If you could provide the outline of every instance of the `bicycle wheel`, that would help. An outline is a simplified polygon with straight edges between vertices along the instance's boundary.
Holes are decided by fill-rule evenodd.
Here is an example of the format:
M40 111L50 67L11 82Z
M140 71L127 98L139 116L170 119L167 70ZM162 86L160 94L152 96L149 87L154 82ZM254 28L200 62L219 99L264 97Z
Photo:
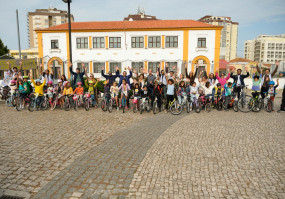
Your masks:
M106 104L106 100L105 99L101 101L101 107L102 111L107 111Z
M17 99L20 97L15 97L17 96L13 97L12 98L11 102L13 107L17 106L16 105Z
M137 111L137 104L133 104L133 112L136 113Z
M69 100L66 100L64 103L64 109L65 111L69 111L70 109L70 105Z
M156 114L157 112L157 108L158 110L157 106L157 102L155 101L153 104L153 113Z
M51 110L54 110L56 108L57 104L57 100L54 100L54 102L52 104Z
M77 111L78 109L78 102L80 101L77 100L75 101L74 102L74 110Z
M40 104L40 108L42 111L46 110L48 105L46 104L49 103L45 100L43 100Z
M112 111L112 106L113 108L112 101L111 99L108 106L108 110L110 114Z
M87 99L89 98L85 99L85 110L88 111L89 111L90 105L89 99Z
M15 102L15 107L17 111L21 111L21 107L22 103L21 101L22 101L20 97L15 98L16 101Z
M30 103L29 104L28 109L31 113L32 112L36 109L36 99L31 99Z
M238 112L238 102L236 100L233 104L233 108L235 112Z
M270 100L269 99L267 103L266 110L267 112L271 112L273 109L273 102Z
M243 96L245 97L240 98L238 102L238 106L239 110L246 113L251 111L253 109L254 105L254 103L252 97L248 95Z
M211 103L207 103L205 106L205 110L209 113L211 110Z
M173 115L177 115L181 114L182 110L182 105L179 105L176 101L171 105L170 110Z
M217 110L220 111L223 109L223 105L224 106L222 101L218 101L216 107Z
M143 112L143 108L144 108L142 104L140 106L140 114L144 113Z
M12 106L12 97L11 96L7 98L6 103L7 106L10 107Z
M196 113L200 113L201 109L201 106L199 101L198 100L195 104L194 102L194 108Z
M187 113L190 113L190 102L188 101L186 105L187 111Z

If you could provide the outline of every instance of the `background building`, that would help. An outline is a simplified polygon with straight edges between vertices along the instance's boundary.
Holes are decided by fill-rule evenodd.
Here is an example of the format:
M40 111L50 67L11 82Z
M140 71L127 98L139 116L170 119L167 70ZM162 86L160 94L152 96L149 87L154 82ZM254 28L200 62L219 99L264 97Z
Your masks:
M146 20L159 20L155 17L157 16L146 15L144 10L141 10L139 7L137 13L138 14L131 14L124 18L124 21L131 21Z
M213 16L207 15L198 20L199 21L214 25L222 26L224 27L221 32L220 55L220 59L225 59L223 60L229 61L236 58L237 56L237 52L238 32L238 27L239 23L237 22L232 22L231 17L217 16Z
M21 55L22 59L26 59L39 58L38 49L36 48L30 48L32 49L21 50ZM15 59L19 59L19 50L10 50L10 55L14 57Z
M55 8L50 8L48 9L38 9L37 8L35 12L29 12L27 16L28 29L29 45L30 48L37 48L38 44L37 35L34 30L37 29L42 29L47 28L58 25L63 24L68 22L68 15L67 11L58 10ZM71 21L74 21L74 18L72 14L71 17Z
M250 59L253 60L257 62L273 64L277 61L280 61L285 59L285 34L281 35L275 35L277 36L271 35L261 35L256 38L256 39L245 41L244 46L244 55L246 59Z
M205 23L192 20L151 20L143 21L119 21L97 22L72 22L72 43L73 71L83 63L88 67L88 73L94 73L96 77L101 77L100 73L102 66L106 72L112 71L113 73L118 65L121 71L127 70L127 67L133 67L136 71L140 72L143 67L145 70L152 69L155 73L159 65L169 73L174 65L180 72L184 72L184 67L183 62L188 62L188 71L194 70L195 66L199 63L199 70L211 72L218 68L220 52L220 32L223 27L210 25ZM70 78L70 73L66 66L70 58L69 51L68 36L68 24L61 25L41 30L37 30L39 45L39 57L43 59L44 67L48 69L55 60L55 68L61 68L65 75Z

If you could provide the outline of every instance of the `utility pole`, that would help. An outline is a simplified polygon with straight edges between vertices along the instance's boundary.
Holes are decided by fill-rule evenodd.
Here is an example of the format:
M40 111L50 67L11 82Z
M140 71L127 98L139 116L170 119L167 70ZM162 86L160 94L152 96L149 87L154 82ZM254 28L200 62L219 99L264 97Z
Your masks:
M18 37L18 41L19 55L20 60L21 58L21 52L20 37L19 23L18 14L18 9L16 9L16 17L17 27Z

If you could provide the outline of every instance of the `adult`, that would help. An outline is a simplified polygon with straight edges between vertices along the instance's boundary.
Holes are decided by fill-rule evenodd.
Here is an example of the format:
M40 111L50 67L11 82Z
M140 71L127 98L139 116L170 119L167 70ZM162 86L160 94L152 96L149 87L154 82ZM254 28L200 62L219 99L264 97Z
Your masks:
M90 77L89 75L88 77L87 70L85 70L85 75L87 79L88 83L90 81L92 81L94 85L94 90L95 100L97 105L99 104L98 93L98 85L99 81L97 84L97 80L98 82L99 80L95 78L93 73L90 73Z
M20 74L22 71L22 61L19 62L20 68L20 69L19 71L17 67L13 67L13 69L11 69L10 64L10 62L8 61L6 62L9 68L9 70L12 76L12 79L16 78L15 77L16 74L18 79L19 72Z
M186 78L189 78L190 80L190 85L191 85L195 82L196 74L197 76L198 67L198 63L195 70L195 73L192 72L194 71L190 71L189 75L188 76L187 67L188 65L186 61L185 64L185 70Z
M221 86L223 89L225 84L226 84L230 77L230 69L229 68L227 69L228 73L227 77L225 77L225 73L221 73L221 78L219 75L218 68L216 71L216 78L221 85Z
M153 74L151 69L149 69L149 71L146 81L147 81L147 85L148 89L151 99L151 108L153 107L154 97L153 92L154 94L154 81L156 80L156 76Z
M232 73L230 75L231 79L232 77L235 83L234 92L235 93L237 93L239 99L240 97L241 88L245 86L244 79L250 76L249 75L248 69L249 68L245 67L245 71L248 73L246 75L242 75L241 73L242 71L241 69L237 69L237 74L235 75L233 75L233 71L235 70L232 70Z
M206 75L201 75L205 72L204 71L200 71L198 78L198 80L200 84L200 86L205 87L206 83L207 81L208 83L208 77ZM202 78L200 77L202 76Z
M146 78L145 78L143 73L142 72L139 76L138 82L139 84L139 86L142 90L143 88L143 86L146 85Z
M157 75L159 79L158 79L160 83L163 95L162 95L164 99L166 99L167 85L167 75L164 70L161 70L160 72L160 64L157 72ZM167 62L165 65L166 69L167 67Z
M104 67L100 68L103 70L101 70L101 74L106 80L110 80L108 82L109 87L113 86L113 84L116 78L119 77L120 77L119 69L117 65L116 67L116 75L113 75L111 71L108 72L108 75L105 75L104 72Z
M69 69L71 73L74 77L73 82L73 84L76 88L77 83L79 82L83 83L81 84L84 85L84 81L83 77L85 74L85 70L87 70L87 69L84 65L84 63L81 64L81 65L84 69L82 73L80 70L80 68L76 68L76 72L73 72L72 67L72 63L69 63Z
M129 74L128 76L126 71L124 71L122 75L119 75L120 80L119 81L119 87L122 83L122 80L125 79L126 79L126 83L130 86L130 79L132 76L132 72L130 67L128 67L129 73Z
M40 66L42 76L41 77L42 82L46 77L46 84L47 86L47 82L52 81L53 81L54 73L54 72L51 65L50 69L51 67L51 72L47 69L43 71L42 70L43 66L42 68L43 65L41 63L41 68Z
M216 83L216 79L214 74L213 73L209 73L208 77L208 81L209 81L211 86L215 84Z
M58 69L58 76L61 81L62 81L63 85L67 82L67 79L65 75L63 73L61 76L61 71L62 70Z
M270 69L267 68L263 74L261 70L258 66L258 64L256 65L257 71L258 69L259 74L262 74L261 87L261 95L264 100L265 96L265 93L263 92L267 92L269 87L269 82L274 80L273 79L273 78L276 73L278 69L279 63L277 60L275 64L276 66L273 72L270 75Z

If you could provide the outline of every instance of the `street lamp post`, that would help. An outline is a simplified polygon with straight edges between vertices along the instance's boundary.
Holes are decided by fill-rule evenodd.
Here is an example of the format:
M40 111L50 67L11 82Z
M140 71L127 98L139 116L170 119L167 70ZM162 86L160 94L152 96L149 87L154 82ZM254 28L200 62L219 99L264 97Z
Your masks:
M69 38L69 47L70 61L69 59L70 63L72 63L72 52L71 37L71 19L70 6L70 2L71 4L72 0L61 0L64 2L68 4L68 22ZM72 77L71 78L72 80Z

